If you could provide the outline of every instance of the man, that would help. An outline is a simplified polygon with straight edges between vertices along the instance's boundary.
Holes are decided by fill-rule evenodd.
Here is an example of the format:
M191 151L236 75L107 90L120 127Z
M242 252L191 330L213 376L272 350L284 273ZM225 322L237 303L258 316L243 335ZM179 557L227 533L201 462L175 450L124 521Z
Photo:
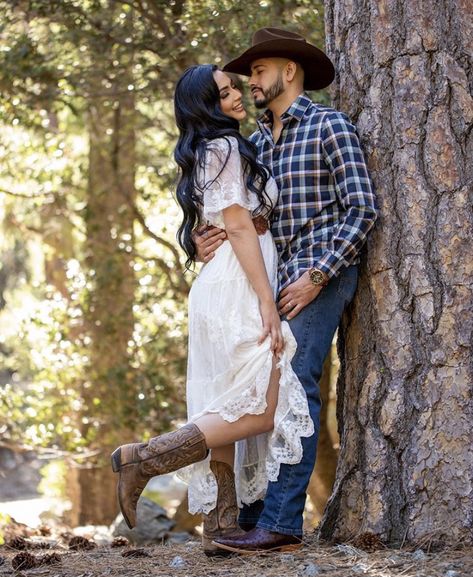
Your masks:
M324 53L297 34L274 28L263 28L254 34L251 48L225 66L223 70L247 76L256 108L267 108L258 121L258 129L250 138L257 146L260 160L270 168L280 190L279 202L274 212L272 231L278 249L280 290L278 303L280 314L288 320L299 347L292 364L306 391L315 430L313 437L303 439L303 458L297 465L282 465L277 482L270 482L264 501L242 508L239 521L242 527L249 530L244 535L214 541L220 548L240 553L256 551L281 551L299 547L302 535L302 519L308 483L315 464L320 415L319 382L324 361L345 307L352 299L356 289L358 254L376 219L374 195L356 130L344 114L312 102L303 91L327 87L334 78L333 65ZM199 254L207 262L225 237L219 229L211 229L199 243Z

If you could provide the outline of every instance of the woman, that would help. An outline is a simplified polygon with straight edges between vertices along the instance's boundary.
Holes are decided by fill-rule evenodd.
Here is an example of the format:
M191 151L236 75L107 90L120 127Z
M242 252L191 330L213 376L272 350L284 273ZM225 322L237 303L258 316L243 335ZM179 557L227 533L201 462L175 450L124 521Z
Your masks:
M196 247L193 236L204 223L225 229L228 241L222 242L210 263L204 265L189 294L189 347L187 393L189 423L178 430L152 439L147 443L123 445L112 454L113 470L120 473L118 490L120 506L130 528L135 524L137 501L148 480L153 476L181 469L180 474L189 484L189 511L204 513L204 551L209 555L223 552L211 544L212 539L237 531L238 504L252 502L263 497L269 480L277 480L280 463L297 463L302 457L301 438L314 434L305 393L291 366L296 344L287 323L281 323L275 302L277 287L277 252L267 223L278 195L276 185L265 167L258 163L254 146L239 134L239 121L246 117L240 93L229 77L214 66L201 64L187 70L176 85L175 112L180 135L174 154L181 172L176 194L184 217L178 233L179 242L188 256L187 266L196 260Z

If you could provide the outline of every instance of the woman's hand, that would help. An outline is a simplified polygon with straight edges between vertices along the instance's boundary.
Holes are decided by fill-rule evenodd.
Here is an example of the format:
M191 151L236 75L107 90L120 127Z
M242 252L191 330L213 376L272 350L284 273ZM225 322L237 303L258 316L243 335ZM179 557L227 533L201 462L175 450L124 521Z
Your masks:
M197 253L197 261L207 263L215 256L215 250L226 240L227 236L224 230L216 227L203 225L196 229L193 235L193 239L196 245Z
M271 339L271 349L274 355L279 358L284 348L284 341L281 328L281 320L276 305L273 301L260 302L260 310L263 326L263 331L257 344L262 344L269 335Z

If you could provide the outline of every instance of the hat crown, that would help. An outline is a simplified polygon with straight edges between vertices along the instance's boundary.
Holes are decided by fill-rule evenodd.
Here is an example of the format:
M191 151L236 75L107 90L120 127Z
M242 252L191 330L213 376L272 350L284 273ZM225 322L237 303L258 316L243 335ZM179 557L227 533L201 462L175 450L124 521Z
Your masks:
M300 35L296 33L281 29L269 27L257 30L254 34L252 38L252 45L254 46L264 42L278 40L293 40L300 41L305 43L306 42L305 38Z
M292 60L298 63L304 71L304 89L309 90L316 90L324 88L332 82L335 76L335 71L332 63L323 51L310 43L301 35L290 31L272 27L266 27L258 30L253 34L251 47L238 57L224 66L223 71L231 72L248 76L252 74L251 66L256 60L264 58L283 58Z

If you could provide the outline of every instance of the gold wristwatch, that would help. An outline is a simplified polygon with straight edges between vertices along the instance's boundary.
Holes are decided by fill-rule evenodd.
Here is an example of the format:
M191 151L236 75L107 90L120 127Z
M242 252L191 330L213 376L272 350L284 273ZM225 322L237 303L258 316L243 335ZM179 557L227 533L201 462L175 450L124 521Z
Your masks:
M315 268L311 268L308 272L309 272L309 276L311 281L313 285L322 288L326 286L330 280L327 274L319 269Z

